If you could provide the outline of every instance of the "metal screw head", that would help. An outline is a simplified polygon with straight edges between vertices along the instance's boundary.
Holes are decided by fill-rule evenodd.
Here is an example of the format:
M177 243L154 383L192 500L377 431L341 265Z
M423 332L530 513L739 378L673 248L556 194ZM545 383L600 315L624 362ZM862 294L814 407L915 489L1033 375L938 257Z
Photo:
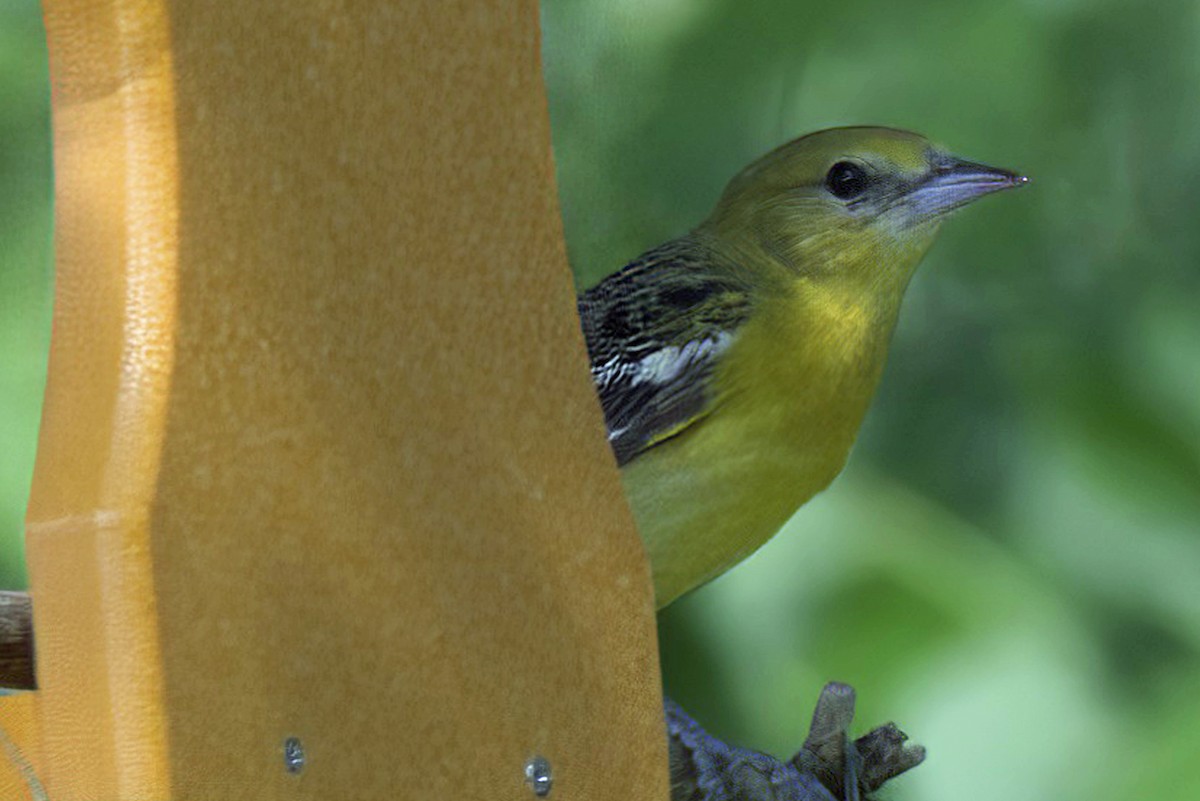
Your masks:
M550 794L552 787L553 779L551 765L544 757L534 756L525 765L525 780L531 787L535 796L539 798L544 798Z
M301 741L295 737L289 737L284 740L283 747L284 766L288 773L297 774L304 769L306 762L306 756Z

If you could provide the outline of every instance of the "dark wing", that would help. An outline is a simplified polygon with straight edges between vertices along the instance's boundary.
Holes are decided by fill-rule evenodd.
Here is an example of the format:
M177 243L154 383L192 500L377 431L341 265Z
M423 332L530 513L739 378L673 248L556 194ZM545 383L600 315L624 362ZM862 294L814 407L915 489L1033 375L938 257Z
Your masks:
M721 262L710 249L686 237L653 249L579 297L578 307L591 362L591 371L603 408L610 442L619 464L624 465L640 453L683 430L706 414L713 399L710 384L714 367L722 353L732 344L737 329L749 314L750 294L746 285L737 278L738 271Z

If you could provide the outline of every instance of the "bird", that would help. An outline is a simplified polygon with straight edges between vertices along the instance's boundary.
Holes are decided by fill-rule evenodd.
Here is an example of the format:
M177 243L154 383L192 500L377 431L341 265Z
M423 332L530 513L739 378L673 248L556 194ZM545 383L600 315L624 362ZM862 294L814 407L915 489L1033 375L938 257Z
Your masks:
M983 196L1027 183L1025 175L959 158L919 134L893 128L860 126L825 129L787 142L745 167L729 182L709 216L688 233L651 249L577 296L577 307L607 432L633 516L648 553L658 609L716 577L764 544L805 502L828 486L842 469L878 384L907 285L949 214Z

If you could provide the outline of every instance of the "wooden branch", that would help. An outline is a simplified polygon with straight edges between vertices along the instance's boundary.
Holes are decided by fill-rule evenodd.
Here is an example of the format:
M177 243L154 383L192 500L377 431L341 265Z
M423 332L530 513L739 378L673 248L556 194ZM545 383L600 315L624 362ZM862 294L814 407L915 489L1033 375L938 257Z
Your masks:
M30 690L36 689L31 599L27 593L0 591L0 687L9 689Z

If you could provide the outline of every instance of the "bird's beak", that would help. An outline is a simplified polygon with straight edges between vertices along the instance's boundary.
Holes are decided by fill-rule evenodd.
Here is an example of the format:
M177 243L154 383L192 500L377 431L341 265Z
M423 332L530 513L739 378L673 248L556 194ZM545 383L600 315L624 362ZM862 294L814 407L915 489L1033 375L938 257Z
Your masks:
M1020 187L1028 182L1028 178L1011 171L946 156L936 160L928 175L910 190L908 202L917 219L923 221L940 217L987 194L1006 189Z

